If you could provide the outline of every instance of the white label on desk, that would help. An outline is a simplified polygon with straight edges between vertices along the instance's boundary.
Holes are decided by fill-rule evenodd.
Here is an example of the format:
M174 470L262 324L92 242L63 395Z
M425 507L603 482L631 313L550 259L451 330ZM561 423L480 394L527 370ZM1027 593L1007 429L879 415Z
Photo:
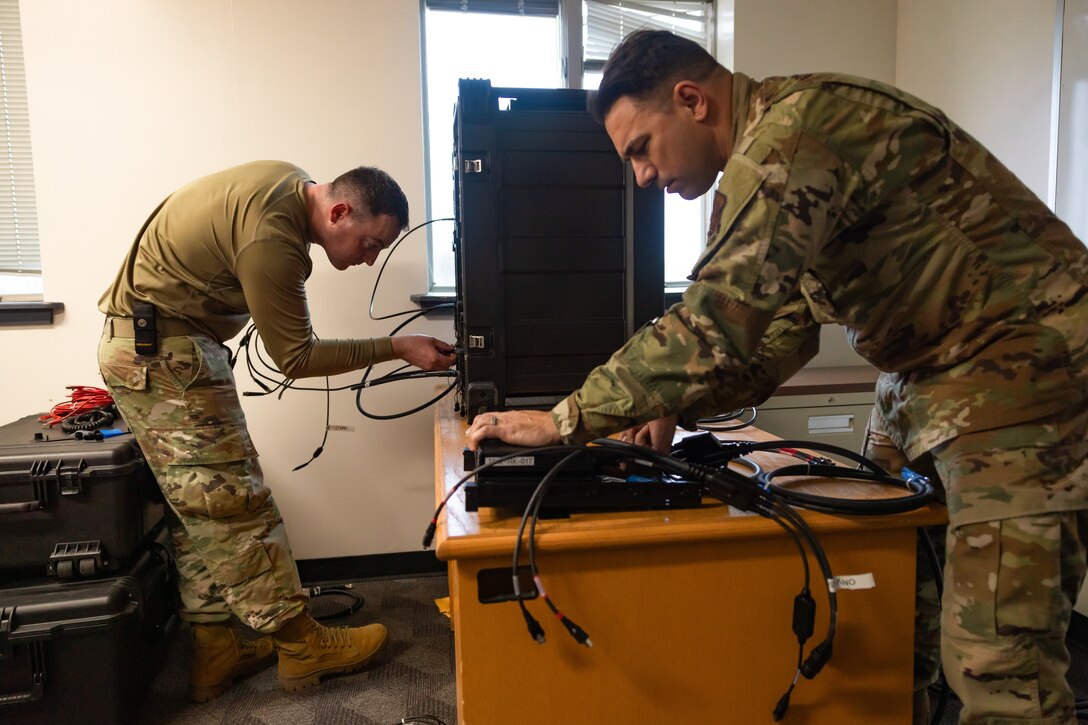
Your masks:
M875 580L872 573L866 573L864 574L837 576L829 581L831 591L867 589L875 588Z
M518 456L495 464L495 467L526 467L535 465L535 456ZM484 465L489 464L498 459L499 458L485 458Z

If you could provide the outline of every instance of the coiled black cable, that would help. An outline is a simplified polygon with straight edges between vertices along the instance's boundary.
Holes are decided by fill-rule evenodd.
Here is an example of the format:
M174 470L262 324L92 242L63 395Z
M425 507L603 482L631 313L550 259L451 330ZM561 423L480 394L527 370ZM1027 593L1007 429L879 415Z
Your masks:
M745 407L719 415L702 418L696 421L696 426L700 431L729 432L743 429L753 424L759 415L756 407ZM744 411L750 411L747 418L743 419Z
M63 419L59 425L64 433L73 433L77 431L92 431L112 423L116 416L114 412L113 406L101 406Z
M923 507L932 501L934 489L929 479L906 468L903 478L892 476L870 459L847 449L827 443L796 440L750 441L721 441L709 433L701 433L681 439L673 447L673 455L679 459L723 469L730 463L752 452L786 451L805 459L805 463L761 472L756 477L765 489L794 506L823 513L850 515L887 515L907 512ZM859 500L801 492L775 483L775 479L788 476L808 476L866 481L889 485L905 490L909 495L890 498ZM811 450L836 456L859 464L857 469L836 465L832 459L804 454L801 450Z

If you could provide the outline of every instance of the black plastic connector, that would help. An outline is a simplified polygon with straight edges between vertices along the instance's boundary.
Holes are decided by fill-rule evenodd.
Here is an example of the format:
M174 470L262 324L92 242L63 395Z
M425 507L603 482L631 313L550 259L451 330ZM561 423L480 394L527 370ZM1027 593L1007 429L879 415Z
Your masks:
M546 639L545 633L542 627L539 623L529 612L526 608L522 607L522 612L525 619L528 630L532 638L539 644L544 644Z
M793 613L793 631L797 637L798 642L803 645L812 635L814 630L816 613L816 604L807 587L795 597Z
M788 709L790 701L791 690L784 694L780 699L776 705L773 712L773 719L777 722L782 720Z
M437 524L433 520L428 526L422 541L424 550L429 549L433 541L436 531Z
M560 618L562 623L573 638L580 644L589 647L593 646L592 642L587 633L579 626L564 615Z
M800 670L804 677L811 680L822 670L831 657L832 653L832 644L830 640L825 640L815 647L806 659L802 664Z

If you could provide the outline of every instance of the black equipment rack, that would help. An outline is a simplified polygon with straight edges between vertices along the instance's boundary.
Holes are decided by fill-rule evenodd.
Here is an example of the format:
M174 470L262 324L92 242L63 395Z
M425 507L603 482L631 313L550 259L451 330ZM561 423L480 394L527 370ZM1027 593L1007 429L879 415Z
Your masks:
M663 194L658 188L639 189L629 165L621 161L605 131L587 112L587 91L571 89L492 88L489 81L461 79L455 115L454 141L456 230L454 241L456 285L455 331L459 350L457 408L471 420L480 411L550 407L580 386L587 374L619 348L638 327L660 315L664 309Z

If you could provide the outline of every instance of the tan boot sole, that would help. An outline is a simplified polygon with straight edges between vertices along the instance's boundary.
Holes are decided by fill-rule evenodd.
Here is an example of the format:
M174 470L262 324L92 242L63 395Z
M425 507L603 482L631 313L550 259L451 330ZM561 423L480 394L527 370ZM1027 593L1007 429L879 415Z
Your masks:
M383 650L388 640L387 636L372 653L359 661L348 665L329 667L301 675L289 676L279 675L278 679L282 689L288 692L294 692L318 685L323 677L336 674L348 674L356 672L367 664Z

